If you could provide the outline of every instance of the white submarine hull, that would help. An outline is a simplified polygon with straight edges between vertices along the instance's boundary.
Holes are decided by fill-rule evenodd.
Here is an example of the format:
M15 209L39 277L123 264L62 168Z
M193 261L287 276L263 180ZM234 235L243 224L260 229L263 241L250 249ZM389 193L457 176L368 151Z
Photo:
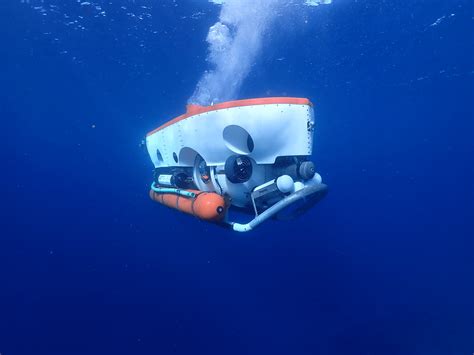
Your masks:
M297 202L311 206L326 194L327 189L314 169L314 164L309 160L312 153L314 126L314 112L311 102L304 98L273 97L232 101L209 106L188 105L186 113L168 122L147 134L146 140L147 150L155 168L155 180L152 186L152 200L163 203L163 194L169 194L167 206L174 207L174 197L178 209L203 219L201 215L212 216L206 220L228 226L237 231L251 230L268 218L273 217L289 206ZM184 195L186 191L203 192L212 197L214 202L206 213L199 213L187 207L179 207L179 198L192 198ZM251 222L244 224L229 222L228 213L232 206L256 214ZM221 212L216 214L211 213L213 208Z

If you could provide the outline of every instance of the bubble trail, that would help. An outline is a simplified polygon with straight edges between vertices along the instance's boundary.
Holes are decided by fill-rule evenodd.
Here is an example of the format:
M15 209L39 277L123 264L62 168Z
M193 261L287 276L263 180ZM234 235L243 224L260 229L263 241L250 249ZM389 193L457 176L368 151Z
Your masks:
M195 90L188 103L207 105L229 100L235 98L261 51L265 36L270 30L275 20L283 14L282 9L289 10L288 5L293 5L296 1L272 0L213 0L212 2L222 5L218 22L211 26L206 39L209 47L207 60L212 68L204 73L198 83ZM306 0L305 2L299 1L300 4L315 6L322 4L329 4L332 0Z

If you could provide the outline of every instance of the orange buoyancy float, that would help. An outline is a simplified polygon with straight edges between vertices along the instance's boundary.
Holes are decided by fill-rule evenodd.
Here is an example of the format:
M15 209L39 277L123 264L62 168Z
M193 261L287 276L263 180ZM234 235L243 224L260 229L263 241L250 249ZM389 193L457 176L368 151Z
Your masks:
M150 198L155 201L169 207L183 212L204 220L219 222L224 218L227 207L225 200L221 195L211 192L205 192L197 190L185 190L195 194L195 197L187 197L176 194L168 193L158 193L150 189Z

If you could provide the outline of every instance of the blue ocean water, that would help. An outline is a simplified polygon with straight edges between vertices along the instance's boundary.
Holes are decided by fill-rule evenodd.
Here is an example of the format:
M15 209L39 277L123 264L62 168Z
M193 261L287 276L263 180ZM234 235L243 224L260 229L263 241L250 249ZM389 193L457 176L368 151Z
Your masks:
M87 3L53 0L11 0L0 3L1 63L2 170L3 202L0 238L0 355L33 354L469 354L474 352L474 215L473 12L471 0L414 0L410 1L338 0L316 7L301 7L291 24L271 26L237 98L284 96L308 97L314 102L317 123L313 159L330 189L328 196L304 216L292 222L269 222L247 235L236 234L157 205L147 198L153 167L140 142L147 132L181 113L202 74L208 69L206 35L219 16L220 6L203 0L122 0Z

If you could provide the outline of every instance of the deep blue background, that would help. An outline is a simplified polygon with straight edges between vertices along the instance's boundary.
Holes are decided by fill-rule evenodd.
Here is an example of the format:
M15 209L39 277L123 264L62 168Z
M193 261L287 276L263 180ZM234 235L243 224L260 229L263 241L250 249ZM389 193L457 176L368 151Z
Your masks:
M124 4L137 14L148 1L102 3L108 16L100 17L74 2L46 2L47 16L34 9L35 1L25 5L17 1L1 1L1 57L0 114L2 125L1 178L3 190L0 238L0 354L469 354L474 352L474 189L473 40L472 1L464 0L375 1L335 0L333 5L304 10L293 27L275 28L241 93L240 98L283 95L309 97L315 104L317 123L314 159L330 190L328 197L301 219L287 223L270 222L245 237L220 229L152 203L146 195L152 174L152 165L139 144L146 132L181 112L198 79L207 66L205 37L209 26L217 20L219 8L204 1L157 1L149 12L153 17L138 21L119 8ZM82 16L83 31L64 25L63 12ZM60 5L58 12L50 11L49 4ZM437 26L429 26L444 15Z

